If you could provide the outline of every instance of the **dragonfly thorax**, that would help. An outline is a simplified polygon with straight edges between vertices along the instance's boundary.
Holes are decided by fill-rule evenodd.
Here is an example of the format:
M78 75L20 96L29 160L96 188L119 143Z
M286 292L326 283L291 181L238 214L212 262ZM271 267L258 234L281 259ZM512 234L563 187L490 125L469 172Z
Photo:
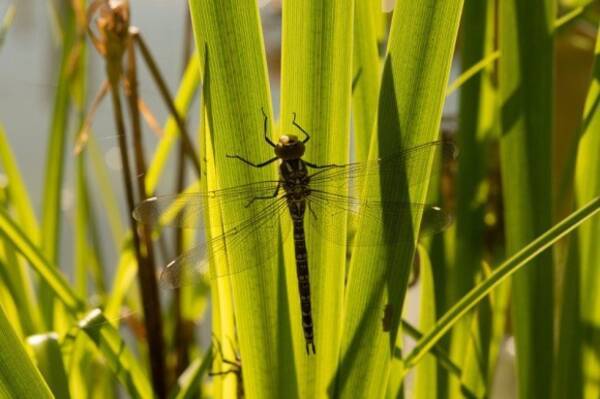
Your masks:
M305 151L305 147L303 142L299 140L297 136L293 135L282 135L279 140L275 147L275 153L279 158L283 160L287 160L298 159L302 157Z

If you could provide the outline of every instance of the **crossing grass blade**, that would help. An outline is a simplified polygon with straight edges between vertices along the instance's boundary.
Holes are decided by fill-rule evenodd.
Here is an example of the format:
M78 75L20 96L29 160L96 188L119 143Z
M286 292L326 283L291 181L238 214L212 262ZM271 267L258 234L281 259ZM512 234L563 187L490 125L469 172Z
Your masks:
M207 153L214 157L215 179L206 178L209 189L232 186L254 181L275 179L275 166L259 169L245 167L235 160L226 158L226 154L237 154L256 161L266 159L272 154L263 137L261 107L270 116L271 103L258 8L256 2L189 0L190 12L193 24L197 50L204 53L205 60L203 86L203 115L208 126L207 135L202 141L208 148ZM245 360L243 369L246 395L250 397L280 397L284 385L279 374L278 356L289 356L289 348L280 347L283 338L278 331L286 321L278 318L278 305L273 284L277 271L275 256L263 262L263 266L231 278L232 291L226 293L219 291L220 300L232 295L241 356ZM276 250L276 237L273 233L261 231L261 241L273 241L273 248L263 248L255 245L257 253L251 254L228 251L227 258L213 267L227 267L226 260L230 264L243 264L249 256L261 257L265 254ZM222 216L226 222L241 221L252 216L251 209L235 209L230 206L210 211ZM220 339L224 342L235 338L235 330L222 328ZM211 224L216 220L209 214L207 219ZM232 316L224 313L220 315L224 319Z
M93 339L105 358L110 364L113 370L131 392L133 397L139 397L146 398L152 392L148 381L137 362L136 358L131 354L120 337L118 331L114 329L98 309L91 313L80 323L80 327ZM33 268L39 275L44 283L53 290L52 295L60 301L71 316L75 317L83 312L85 307L85 301L77 296L55 266L51 265L38 248L33 245L7 213L0 209L0 230L3 234L3 238L17 249L27 260Z
M3 206L12 207L25 234L37 243L39 235L39 227L32 207L31 202L14 155L3 127L0 123L0 163L9 183L2 194L3 200ZM25 265L19 260L10 245L5 245L2 261L7 265L11 265L13 267L6 267L6 278L5 283L12 291L14 301L22 311L19 313L25 329L29 334L39 330L42 321L31 281L27 277Z
M22 342L13 329L11 324L7 318L2 307L0 307L0 396L4 397L23 398L52 398L54 397L39 371L32 362Z
M451 329L454 324L470 311L495 288L508 278L561 239L600 212L600 197L596 197L534 240L497 267L491 275L471 290L438 320L435 327L421 339L405 359L405 364L407 369L414 367L423 356ZM536 267L533 263L530 267Z
M402 2L397 5L393 16L386 59L383 71L375 132L371 142L370 157L384 156L389 152L434 140L437 135L463 1L435 2L425 1L421 2ZM368 253L358 249L354 250L347 283L340 368L337 383L337 393L342 396L381 397L385 389L385 381L392 350L395 346L403 301L415 247L408 240L394 248L369 249ZM385 305L393 307L393 314L390 332L383 332L380 319ZM410 192L411 198L418 202L425 200L426 192L422 189L417 192ZM418 231L420 221L415 218L412 222L414 234ZM384 190L373 182L369 189ZM409 181L416 176L405 176Z
M502 106L502 117L501 164L506 228L507 254L511 255L552 225L552 189L551 185L554 76L553 26L555 15L555 2L551 0L542 0L531 2L513 0L500 2L500 15L499 36L501 56L499 63L499 88ZM553 317L553 297L554 277L552 252L546 252L536 259L534 265L515 275L512 288L513 297L512 316L517 353L519 397L551 397L548 381L552 381L553 351L547 349L553 347L554 326Z
M280 121L282 133L297 134L291 123L292 113L297 113L297 122L312 135L307 147L305 159L317 164L338 163L348 163L350 107L352 76L352 57L354 9L353 1L343 2L328 0L294 0L283 3L281 110ZM323 241L320 237L307 230L306 235L307 243L316 356L307 356L301 321L300 300L293 256L288 256L286 264L288 295L293 336L297 380L300 397L317 397L333 390L332 383L338 362L343 295L343 288L346 250L341 246L335 246ZM347 232L342 228L336 232L343 237ZM293 253L291 241L287 249L289 254ZM344 225L344 219L340 217L340 226ZM308 385L302 381L312 381Z

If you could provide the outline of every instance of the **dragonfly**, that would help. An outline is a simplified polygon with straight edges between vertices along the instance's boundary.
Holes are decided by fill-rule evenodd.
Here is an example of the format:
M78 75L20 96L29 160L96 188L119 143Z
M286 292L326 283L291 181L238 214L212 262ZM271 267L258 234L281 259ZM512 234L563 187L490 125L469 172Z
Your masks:
M351 244L355 246L376 246L397 244L398 240L416 240L411 222L414 216L422 217L421 234L442 231L452 220L442 209L432 204L410 202L408 188L428 184L427 171L432 155L455 154L455 147L449 142L441 140L424 143L381 159L343 164L315 164L303 158L310 135L296 120L295 112L291 124L303 135L283 134L275 144L268 136L268 118L263 109L264 139L274 152L274 156L263 162L253 162L239 155L225 155L249 167L262 168L279 161L279 178L211 191L152 197L139 204L134 211L134 218L141 223L152 225L163 224L186 228L196 228L201 226L206 207L227 205L251 208L251 216L245 219L223 224L220 232L206 225L208 238L164 267L160 276L160 282L168 287L176 287L187 281L198 279L211 279L226 276L264 265L264 256L245 256L245 261L226 270L211 270L210 263L216 257L234 249L244 254L255 254L263 248L272 248L273 235L260 233L265 230L279 231L283 240L293 230L296 269L303 329L307 354L316 354L314 339L306 230L313 231L328 240L341 245L348 245L348 237L339 234L349 222L363 227L361 220L367 221L368 230L354 235ZM397 187L403 179L406 193L396 195L391 199L379 190L361 190L365 183L377 178L383 188ZM292 222L284 225L282 215ZM389 235L389 226L393 226L394 235ZM412 179L404 179L402 173Z

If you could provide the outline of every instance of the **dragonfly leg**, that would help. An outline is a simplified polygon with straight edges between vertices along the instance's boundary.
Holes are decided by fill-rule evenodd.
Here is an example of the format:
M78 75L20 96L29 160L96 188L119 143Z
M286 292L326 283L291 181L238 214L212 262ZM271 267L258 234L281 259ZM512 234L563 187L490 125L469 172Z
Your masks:
M252 198L246 205L246 208L250 206L254 201L259 200L271 199L277 197L278 193L279 192L281 183L278 183L278 184L273 194L268 196L260 196Z
M261 111L263 115L264 119L264 137L268 144L273 147L275 148L276 146L276 144L272 142L268 136L268 118L264 110L265 109L261 107Z
M239 160L249 165L254 167L259 168L263 167L279 159L278 157L275 157L264 162L256 164L238 155L225 154L227 158L234 158Z
M213 377L215 376L219 376L226 375L232 373L236 373L240 370L230 369L228 370L216 372L209 372L209 376Z
M294 111L293 116L292 124L302 132L307 137L301 142L305 143L309 141L310 137L309 133L299 125L296 121L296 114Z
M310 167L314 169L325 169L339 167L347 166L348 165L331 164L321 165L317 165L313 163L306 161L304 161L305 164Z

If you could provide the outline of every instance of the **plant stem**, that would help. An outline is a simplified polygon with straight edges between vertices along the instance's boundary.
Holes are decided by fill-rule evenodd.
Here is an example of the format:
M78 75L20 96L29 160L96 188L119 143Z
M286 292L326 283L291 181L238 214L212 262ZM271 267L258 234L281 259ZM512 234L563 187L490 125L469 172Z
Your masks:
M148 351L150 358L153 387L158 398L166 398L165 372L166 371L161 331L162 325L160 318L160 304L153 270L148 267L147 260L141 251L140 238L137 233L136 224L132 214L135 202L125 132L125 127L119 91L118 80L109 76L111 87L111 95L119 145L125 189L129 221L132 233L134 248L138 265L138 281L140 286L145 325L148 336Z

